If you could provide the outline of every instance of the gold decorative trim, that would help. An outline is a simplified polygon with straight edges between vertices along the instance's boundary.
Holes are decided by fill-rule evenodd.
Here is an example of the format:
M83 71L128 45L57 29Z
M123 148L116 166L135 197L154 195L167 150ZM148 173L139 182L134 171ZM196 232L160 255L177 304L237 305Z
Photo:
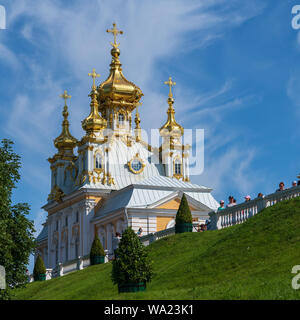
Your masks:
M48 201L54 200L55 201L59 203L60 202L62 202L62 199L65 195L63 191L56 185L55 185L51 191L51 192L48 197Z
M130 171L135 174L139 174L140 173L144 170L145 164L143 160L139 155L139 153L138 153L127 163ZM139 161L140 161L141 165L141 169L139 170L134 170L132 166L132 162L136 160Z

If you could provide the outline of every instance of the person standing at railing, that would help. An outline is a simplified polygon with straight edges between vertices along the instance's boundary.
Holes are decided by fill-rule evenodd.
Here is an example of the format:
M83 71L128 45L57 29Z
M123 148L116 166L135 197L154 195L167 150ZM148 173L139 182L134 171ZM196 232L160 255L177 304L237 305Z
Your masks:
M227 207L231 207L237 204L233 201L235 200L233 196L229 196L228 200L229 198L229 205L228 203Z
M284 191L285 189L285 187L284 182L280 182L279 185L279 189L276 190L276 192Z
M251 199L250 195L246 195L245 198L245 202L251 201Z
M258 193L257 199L258 198L264 198L264 195L262 193Z
M295 181L292 182L292 187L296 187L297 186L297 182Z
M225 209L224 204L224 200L221 200L220 203L220 208L219 206L218 211L224 210Z

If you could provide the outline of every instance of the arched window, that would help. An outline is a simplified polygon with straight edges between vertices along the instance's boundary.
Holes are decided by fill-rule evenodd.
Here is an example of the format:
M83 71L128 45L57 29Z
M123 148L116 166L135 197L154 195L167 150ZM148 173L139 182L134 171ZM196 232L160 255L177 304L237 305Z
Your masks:
M124 125L124 121L125 119L124 114L120 113L119 113L118 117L119 125Z
M174 169L176 175L181 175L182 173L182 165L180 160L178 159L176 159L175 162L175 169L174 167L175 171Z
M100 154L98 153L97 152L95 159L95 168L98 169L102 169L102 158Z

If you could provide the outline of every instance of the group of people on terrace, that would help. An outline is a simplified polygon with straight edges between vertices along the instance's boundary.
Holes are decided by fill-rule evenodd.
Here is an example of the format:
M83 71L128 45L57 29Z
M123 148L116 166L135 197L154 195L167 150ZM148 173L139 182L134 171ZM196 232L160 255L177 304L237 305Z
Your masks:
M225 208L225 204L224 200L221 200L220 202L220 206L218 209L218 211L223 210L226 208L234 206L237 204L235 199L234 197L230 195L228 199L228 203ZM280 182L279 185L279 187L276 191L276 192L280 192L286 190L284 182ZM291 189L300 185L300 180L297 181L293 181L292 184ZM251 196L249 195L244 196L245 202L251 201ZM264 195L261 193L260 192L257 196L257 198L264 198Z

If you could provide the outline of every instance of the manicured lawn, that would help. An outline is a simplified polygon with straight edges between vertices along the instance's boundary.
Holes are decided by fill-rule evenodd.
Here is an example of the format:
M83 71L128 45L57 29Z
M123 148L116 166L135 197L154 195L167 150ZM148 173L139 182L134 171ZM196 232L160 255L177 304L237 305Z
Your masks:
M167 237L153 243L148 249L151 257L154 262L155 276L145 292L125 294L118 294L117 287L113 285L110 278L111 264L92 266L57 279L29 284L25 289L15 290L15 299L300 299L300 290L292 290L291 281L294 276L291 272L293 266L300 264L300 198L289 201L285 201L263 211L243 224L217 231L210 231L202 233L188 233Z

